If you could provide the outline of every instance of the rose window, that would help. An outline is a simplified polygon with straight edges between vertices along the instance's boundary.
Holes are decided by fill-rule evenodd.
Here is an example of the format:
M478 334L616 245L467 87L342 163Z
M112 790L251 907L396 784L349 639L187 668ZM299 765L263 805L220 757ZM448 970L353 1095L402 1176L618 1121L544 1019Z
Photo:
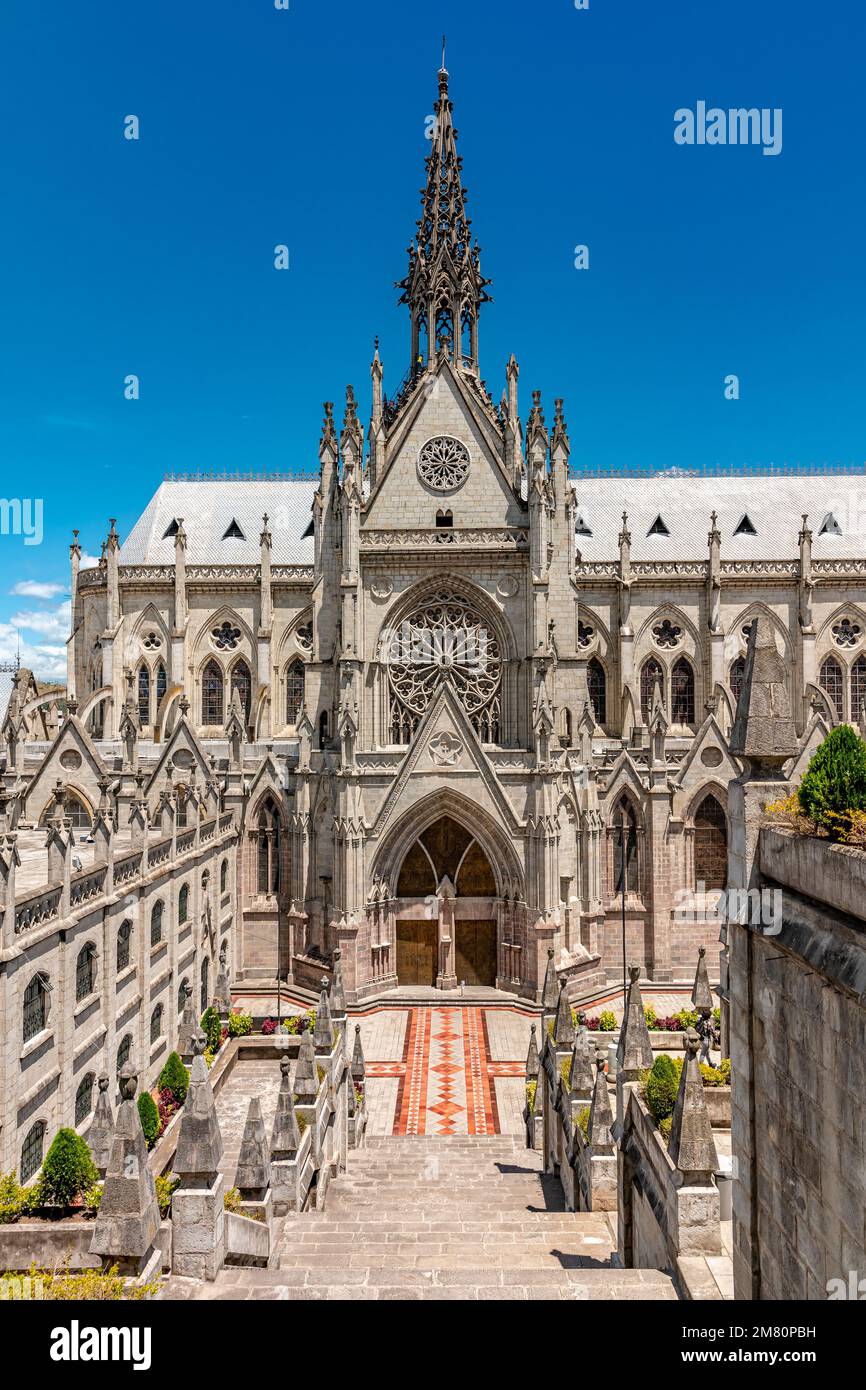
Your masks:
M389 672L391 741L396 744L409 744L438 684L447 679L482 742L499 742L500 714L501 658L497 638L469 602L451 591L440 590L391 632L384 655Z
M161 644L161 640L158 634L153 631L149 631L144 638L142 644L145 649L150 650L154 650L159 648Z
M236 648L241 637L241 630L226 620L218 627L212 630L212 639L216 647L221 650L231 650Z
M578 625L578 646L581 648L588 648L593 642L595 635L595 631L593 627L579 620Z
M682 635L682 628L666 619L653 627L653 635L656 645L661 648L673 648L677 645Z
M466 446L458 440L449 436L437 436L426 442L420 450L418 461L418 471L421 479L429 488L442 492L451 491L459 487L465 480L468 474L470 465L470 457Z
M859 625L848 618L843 618L839 623L834 625L832 629L833 640L840 648L853 648L859 642L861 635L861 629Z
M312 621L299 626L296 630L295 635L295 640L298 647L305 652L312 651L313 627Z

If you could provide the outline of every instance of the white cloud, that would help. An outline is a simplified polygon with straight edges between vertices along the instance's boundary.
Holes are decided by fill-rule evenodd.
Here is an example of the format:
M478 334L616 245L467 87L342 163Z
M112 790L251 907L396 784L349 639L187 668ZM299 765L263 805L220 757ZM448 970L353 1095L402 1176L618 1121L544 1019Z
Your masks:
M65 641L69 634L71 602L67 600L56 607L42 610L22 611L11 615L8 624L10 628L26 630L56 641Z
M64 646L58 646L45 643L30 643L23 636L20 640L20 658L22 666L29 667L40 680L66 682L66 651ZM0 623L0 662L15 662L19 653L19 631L10 623Z
M65 585L60 583L42 582L30 580L26 580L17 582L10 591L10 595L46 600L54 598L68 591Z
M79 565L79 569L85 569L94 568L98 566L100 562L100 557L83 551L80 558Z

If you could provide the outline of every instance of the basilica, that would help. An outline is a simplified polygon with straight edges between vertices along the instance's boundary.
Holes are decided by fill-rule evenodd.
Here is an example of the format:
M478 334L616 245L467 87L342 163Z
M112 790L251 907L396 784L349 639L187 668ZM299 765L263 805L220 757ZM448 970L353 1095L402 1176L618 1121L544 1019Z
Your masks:
M537 1003L550 956L572 999L592 999L623 976L623 950L652 982L690 981L699 945L718 963L716 900L726 885L729 785L744 769L728 748L751 621L760 614L783 656L800 748L791 776L836 722L866 723L866 561L856 519L863 475L800 471L718 476L645 466L602 477L571 455L564 400L520 402L518 360L510 356L498 400L483 375L483 312L490 293L470 227L446 69L441 69L419 222L400 289L407 320L406 358L389 384L377 347L371 366L371 410L364 424L351 385L338 412L326 402L314 476L167 476L127 537L111 521L98 566L81 569L77 532L72 545L67 690L41 692L29 676L14 682L3 727L0 869L5 886L3 1000L9 1018L29 1008L35 1048L23 1075L15 1036L16 1107L5 1127L24 1131L48 1082L43 1038L55 1019L57 1112L83 1109L81 1085L131 1047L151 1069L171 1041L187 989L201 1001L316 988L339 948L350 1006L405 988L445 991L480 985ZM81 1024L95 1006L100 1028Z

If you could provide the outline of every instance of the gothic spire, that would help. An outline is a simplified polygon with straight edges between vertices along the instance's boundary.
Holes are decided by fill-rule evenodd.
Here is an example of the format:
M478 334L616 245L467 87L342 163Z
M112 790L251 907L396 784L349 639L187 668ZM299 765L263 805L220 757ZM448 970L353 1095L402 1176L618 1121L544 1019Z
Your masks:
M422 217L417 221L417 236L409 248L409 272L397 286L403 291L399 302L408 304L412 318L412 346L411 371L416 372L434 360L441 345L451 360L466 369L478 372L477 319L480 304L491 299L485 287L491 282L480 275L479 244L470 242L471 221L467 213L468 195L462 184L462 160L456 149L457 132L452 121L453 104L449 96L443 44L443 65L438 74L439 95L434 107L435 117L430 136L433 146L426 160L426 183L422 191Z

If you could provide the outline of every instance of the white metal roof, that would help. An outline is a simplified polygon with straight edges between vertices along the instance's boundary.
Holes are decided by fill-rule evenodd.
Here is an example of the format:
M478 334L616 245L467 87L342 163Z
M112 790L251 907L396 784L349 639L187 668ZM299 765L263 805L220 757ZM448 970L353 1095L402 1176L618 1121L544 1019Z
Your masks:
M706 560L711 513L716 510L722 560L795 559L798 555L803 513L807 513L813 537L813 558L856 557L866 553L866 474L813 474L776 476L705 476L662 475L634 478L572 476L578 503L578 532L584 523L593 534L576 534L576 544L584 562L616 559L624 510L628 515L632 560ZM840 534L818 532L829 513L837 520ZM735 533L745 515L750 519L756 534ZM660 516L669 534L648 534Z
M188 564L257 564L260 559L260 541L263 514L267 513L272 540L272 562L278 564L313 564L313 540L302 538L311 521L311 507L316 485L313 481L222 479L217 480L163 481L120 549L121 565L173 565L176 551L173 536L164 536L174 520L182 518L187 540L186 558ZM223 538L233 521L239 526L244 539Z

